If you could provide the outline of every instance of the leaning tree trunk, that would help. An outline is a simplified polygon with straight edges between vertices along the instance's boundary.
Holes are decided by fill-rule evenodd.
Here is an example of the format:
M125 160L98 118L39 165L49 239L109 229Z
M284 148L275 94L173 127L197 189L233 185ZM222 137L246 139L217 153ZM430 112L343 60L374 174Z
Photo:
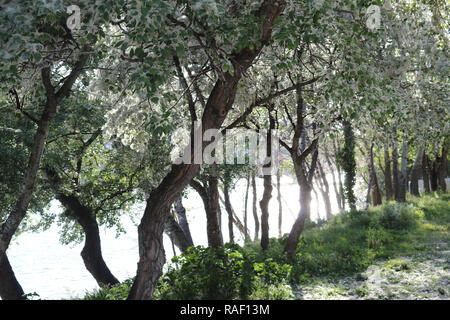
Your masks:
M328 154L328 151L326 147L325 148L325 159L327 164L330 169L330 170L332 177L332 181L333 187L335 191L336 200L337 202L339 211L345 210L344 209L342 205L341 195L339 190L337 186L337 182L335 173L333 169L332 163Z
M392 200L394 197L392 182L391 163L390 159L389 148L387 143L385 143L384 148L384 159L385 165L384 176L385 184L386 196L386 200Z
M260 225L257 210L257 195L255 174L253 172L251 178L253 196L252 201L252 208L255 226L255 231L254 240L257 241L259 237L259 233Z
M305 222L310 216L311 188L308 184L302 184L300 188L300 198L301 208L298 216L293 226L287 239L286 246L283 250L289 254L295 253L300 235L303 231Z
M223 191L224 193L224 199L225 208L227 212L228 216L228 221L229 237L229 241L230 243L234 243L233 221L233 212L231 206L229 192L227 184L225 183Z
M325 206L326 218L328 220L331 218L332 214L331 204L329 192L329 185L327 180L323 169L322 166L319 161L317 162L319 171L318 179L322 182L321 185L320 189Z
M60 89L56 92L51 82L50 67L42 68L41 72L42 80L46 93L46 102L42 113L37 125L38 125L30 152L27 168L24 175L24 179L18 196L14 206L6 219L0 228L0 265L8 266L10 262L2 260L7 258L6 253L12 238L26 214L29 204L31 200L41 159L47 139L51 123L56 114L57 106L69 93L75 81L80 74L88 58L88 54L82 54L69 75L64 82ZM4 277L9 276L10 278L0 282L0 287L7 284L18 283L11 269L11 272L4 273Z
M233 219L233 222L234 224L245 239L250 239L249 231L248 230L240 220L233 208L230 201L230 207ZM220 199L223 205L225 205L225 201L224 201L221 196Z
M423 158L423 149L424 148L420 147L417 154L415 161L411 170L410 189L410 193L415 196L420 196L418 179L419 180L421 163Z
M171 205L176 199L184 188L200 170L200 164L191 164L195 155L191 155L191 163L174 165L158 187L151 192L140 224L138 228L139 248L139 259L136 277L128 297L130 299L151 299L159 278L162 273L162 269L165 262L165 256L162 239L165 222L169 214ZM201 135L207 130L220 128L233 104L239 81L243 73L252 65L253 61L260 53L263 46L267 44L271 37L271 33L275 20L284 8L285 3L276 1L264 1L257 15L262 17L259 45L244 48L233 56L232 62L234 69L233 75L226 72L217 81L211 92L204 108ZM203 150L207 144L203 143L201 147L194 150L196 154Z
M186 238L187 242L189 246L194 246L190 230L188 221L186 215L186 211L182 203L182 198L180 195L175 202L174 206L178 219L179 225L181 228Z
M74 218L81 226L84 232L85 238L85 243L81 253L85 266L100 286L113 285L120 283L111 272L104 261L101 250L101 243L98 224L95 215L92 210L81 203L78 198L72 195L65 195L61 193L56 195L56 197L66 209L66 211L70 218Z
M186 252L187 249L192 246L192 245L187 238L179 223L177 222L172 214L169 214L169 216L166 222L165 228L165 232L169 237L173 245L174 245L179 248L180 252Z
M25 300L24 293L23 289L19 283L16 278L13 270L10 264L6 254L2 253L0 257L0 297L4 300Z

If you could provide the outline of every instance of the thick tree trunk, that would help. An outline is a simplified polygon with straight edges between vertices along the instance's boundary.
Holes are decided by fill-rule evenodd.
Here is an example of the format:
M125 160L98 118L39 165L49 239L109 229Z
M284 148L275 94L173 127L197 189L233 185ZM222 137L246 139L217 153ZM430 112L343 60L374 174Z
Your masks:
M259 233L260 225L257 210L257 199L256 180L255 175L253 172L251 178L253 196L252 201L252 210L254 219L255 227L255 232L254 239L256 242L259 238Z
M417 154L415 161L411 170L410 189L410 193L415 196L420 196L419 188L419 184L418 182L420 174L420 168L422 164L423 154L424 156L423 148L420 147Z
M444 145L442 149L442 152L440 157L436 161L438 165L437 167L438 177L438 181L439 189L444 192L446 192L447 188L446 187L446 183L445 179L447 175L448 165L447 160L448 154L448 150L446 145Z
M264 183L264 187L263 196L260 202L261 216L261 246L263 250L267 250L269 247L269 210L268 208L269 202L272 196L272 183L270 175L265 175L263 179Z
M303 231L305 222L310 216L310 208L311 200L312 182L317 164L318 156L318 141L316 138L306 149L305 146L301 147L300 146L301 154L299 154L299 140L302 135L306 136L306 131L304 127L304 114L306 107L303 100L301 89L297 89L297 114L296 125L292 141L292 145L290 152L293 162L297 180L300 188L300 209L299 214L293 226L292 227L285 246L284 251L291 255L295 252L298 242L300 236ZM312 153L311 165L308 172L305 166L306 157Z
M188 221L186 215L186 211L182 203L182 198L180 195L175 202L174 206L177 216L179 225L181 228L186 238L189 247L190 246L194 246L194 245L191 234Z
M218 188L217 177L212 177L210 174L209 180L209 184L207 188L203 186L198 182L193 179L190 184L198 193L202 199L205 209L207 221L207 228L208 246L217 248L223 246L223 239L221 229L219 223L219 217Z
M223 193L224 191L224 199L225 208L227 212L228 216L228 220L229 238L229 243L234 243L233 221L233 212L231 206L229 192L227 185L225 183Z
M165 260L162 238L165 222L169 214L171 204L175 201L183 189L199 171L200 167L198 164L181 164L172 166L171 170L161 183L150 195L147 201L147 206L138 229L139 243L139 258L137 274L129 295L128 299L151 299L161 273ZM250 48L245 48L233 55L234 74L226 73L217 81L209 96L205 106L202 121L202 135L206 130L220 128L228 112L233 105L238 83L242 75L252 64L254 59L261 51L263 46L268 43L274 22L284 8L285 3L276 1L264 1L257 15L263 17L259 41L261 45ZM208 144L203 143L202 149ZM201 150L193 150L199 153Z
M422 172L423 178L424 192L427 193L431 192L430 186L429 169L429 161L428 157L424 151L423 155L422 164Z
M305 184L300 187L300 200L301 208L298 216L293 226L287 239L287 242L284 251L290 254L295 253L297 246L299 238L304 229L304 225L306 220L310 217L311 190L311 188Z
M268 208L270 200L272 197L272 192L273 188L272 183L272 178L270 174L265 174L263 178L263 185L264 187L263 192L263 196L260 202L261 214L261 246L263 250L267 250L269 247L269 208ZM271 135L270 130L275 130L275 120L269 113L270 127L268 132L266 141L267 145L267 151L266 153L268 157L272 157L272 148ZM270 167L272 163L268 162L270 163L264 165L264 167Z
M437 160L433 160L435 161L429 161L430 174L429 179L430 177L430 183L431 191L433 191L433 192L438 190L438 184L439 186L438 179L438 164Z
M25 300L24 293L23 289L19 283L16 278L13 270L10 264L6 254L2 253L0 257L0 296L2 300Z
M280 169L278 169L277 172L277 193L278 209L279 213L278 218L278 234L280 238L282 235L282 208L281 195L281 191L280 178L281 180L280 173Z
M385 165L384 176L385 184L386 196L386 200L392 200L394 197L394 193L393 191L392 180L391 163L388 144L386 143L384 146L384 161Z
M376 173L375 168L373 168L374 172L373 175L374 177L372 195L372 201L374 206L382 205L382 198L380 189Z
M73 218L81 225L85 235L85 243L81 253L85 266L100 286L119 284L119 281L113 275L107 266L103 258L101 250L101 243L98 224L94 214L91 209L81 204L77 197L71 195L69 196L59 193L56 197L66 209L70 219Z

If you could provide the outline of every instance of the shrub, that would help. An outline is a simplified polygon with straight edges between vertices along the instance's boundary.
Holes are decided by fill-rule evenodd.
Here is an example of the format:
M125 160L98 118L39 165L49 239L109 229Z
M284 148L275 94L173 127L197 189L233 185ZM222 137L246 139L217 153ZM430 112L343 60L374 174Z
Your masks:
M249 298L251 300L290 300L294 298L293 294L292 289L290 285L284 282L276 284L272 284L268 285L262 281L257 281L253 290Z
M90 293L86 293L83 299L86 300L126 300L130 291L131 287L133 283L133 279L128 279L122 283L109 287L110 286L101 287L103 288L92 290L94 291Z
M171 300L186 299L195 300L202 299L249 299L257 290L261 294L270 287L274 288L287 283L291 269L290 265L281 265L271 259L260 262L255 261L256 256L246 251L237 245L228 244L223 248L210 248L198 247L190 248L188 252L172 259L172 264L160 280L158 289L155 295L155 299L167 299Z
M377 248L383 245L384 245L388 244L392 242L392 238L389 233L385 230L380 228L368 228L366 232L366 236L367 244L369 248Z
M378 222L383 228L388 229L401 230L410 228L414 223L414 218L411 213L412 209L412 206L404 204L388 204L384 206L384 207L381 213L378 217Z

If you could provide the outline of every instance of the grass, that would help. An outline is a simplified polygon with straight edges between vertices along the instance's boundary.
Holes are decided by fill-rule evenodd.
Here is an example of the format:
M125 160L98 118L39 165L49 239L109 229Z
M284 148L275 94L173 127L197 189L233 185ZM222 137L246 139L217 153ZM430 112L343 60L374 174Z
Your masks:
M330 221L317 223L308 222L304 233L300 239L297 251L293 256L286 255L283 250L287 235L279 239L270 239L270 249L263 252L258 243L249 243L237 250L245 257L244 262L263 269L273 263L275 267L290 265L290 272L278 277L276 284L257 282L248 298L253 299L449 299L450 269L450 238L449 234L450 218L450 194L432 193L418 198L409 196L405 203L389 202L381 206L364 211L343 212L333 217ZM124 299L131 282L112 289L102 289L86 295L85 299ZM160 297L175 297L178 293L166 282L162 281L158 292ZM171 275L171 282L189 286L189 279L182 279L186 276L174 268ZM189 266L189 261L200 261L196 255L186 259L182 269L193 272L189 277L195 277L198 271L198 265ZM215 276L205 271L200 279ZM201 285L197 284L198 290L202 290ZM237 273L236 280L241 276Z

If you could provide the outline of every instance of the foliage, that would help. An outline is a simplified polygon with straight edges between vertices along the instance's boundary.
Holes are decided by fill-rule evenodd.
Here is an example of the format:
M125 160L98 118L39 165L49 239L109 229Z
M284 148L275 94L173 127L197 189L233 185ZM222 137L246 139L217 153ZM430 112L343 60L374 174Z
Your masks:
M132 285L134 279L128 279L123 282L119 284L109 287L110 286L105 286L99 289L96 289L91 292L88 292L84 295L83 300L126 300Z
M264 290L265 286L276 286L284 284L290 272L291 267L287 265L281 265L271 260L267 260L263 262L255 262L254 257L237 245L228 244L223 248L211 248L197 247L188 249L187 253L173 258L173 263L160 280L158 291L154 296L159 299L248 299L254 291Z
M155 294L155 299L293 299L293 286L309 284L319 277L335 278L352 275L359 279L368 266L375 264L378 259L392 258L385 263L385 268L396 271L407 270L412 267L409 262L395 256L413 253L427 249L417 245L418 240L435 232L444 234L449 232L443 226L450 210L449 194L433 194L415 198L409 198L407 204L390 204L370 210L353 213L340 213L327 224L314 226L305 232L295 255L289 256L283 252L286 236L279 239L270 239L269 250L263 251L258 243L247 243L244 247L234 244L228 244L223 248L218 249L199 247L190 248L187 253L174 257L171 265L161 279ZM87 294L84 299L125 299L133 282L131 278L120 285L109 288L103 288ZM386 220L386 216L392 217L392 212L407 212L415 222L399 233L400 229L387 229L382 226L388 221L387 226L400 226L403 220ZM429 219L413 213L426 204L434 204L429 206ZM354 289L356 295L363 297L369 293L364 285ZM431 230L430 221L437 223Z
M350 122L346 121L344 123L344 144L343 148L339 154L338 153L338 158L340 165L343 169L345 174L344 189L346 199L349 204L351 209L356 209L356 198L354 194L354 190L356 172L355 149L355 139L352 127Z

